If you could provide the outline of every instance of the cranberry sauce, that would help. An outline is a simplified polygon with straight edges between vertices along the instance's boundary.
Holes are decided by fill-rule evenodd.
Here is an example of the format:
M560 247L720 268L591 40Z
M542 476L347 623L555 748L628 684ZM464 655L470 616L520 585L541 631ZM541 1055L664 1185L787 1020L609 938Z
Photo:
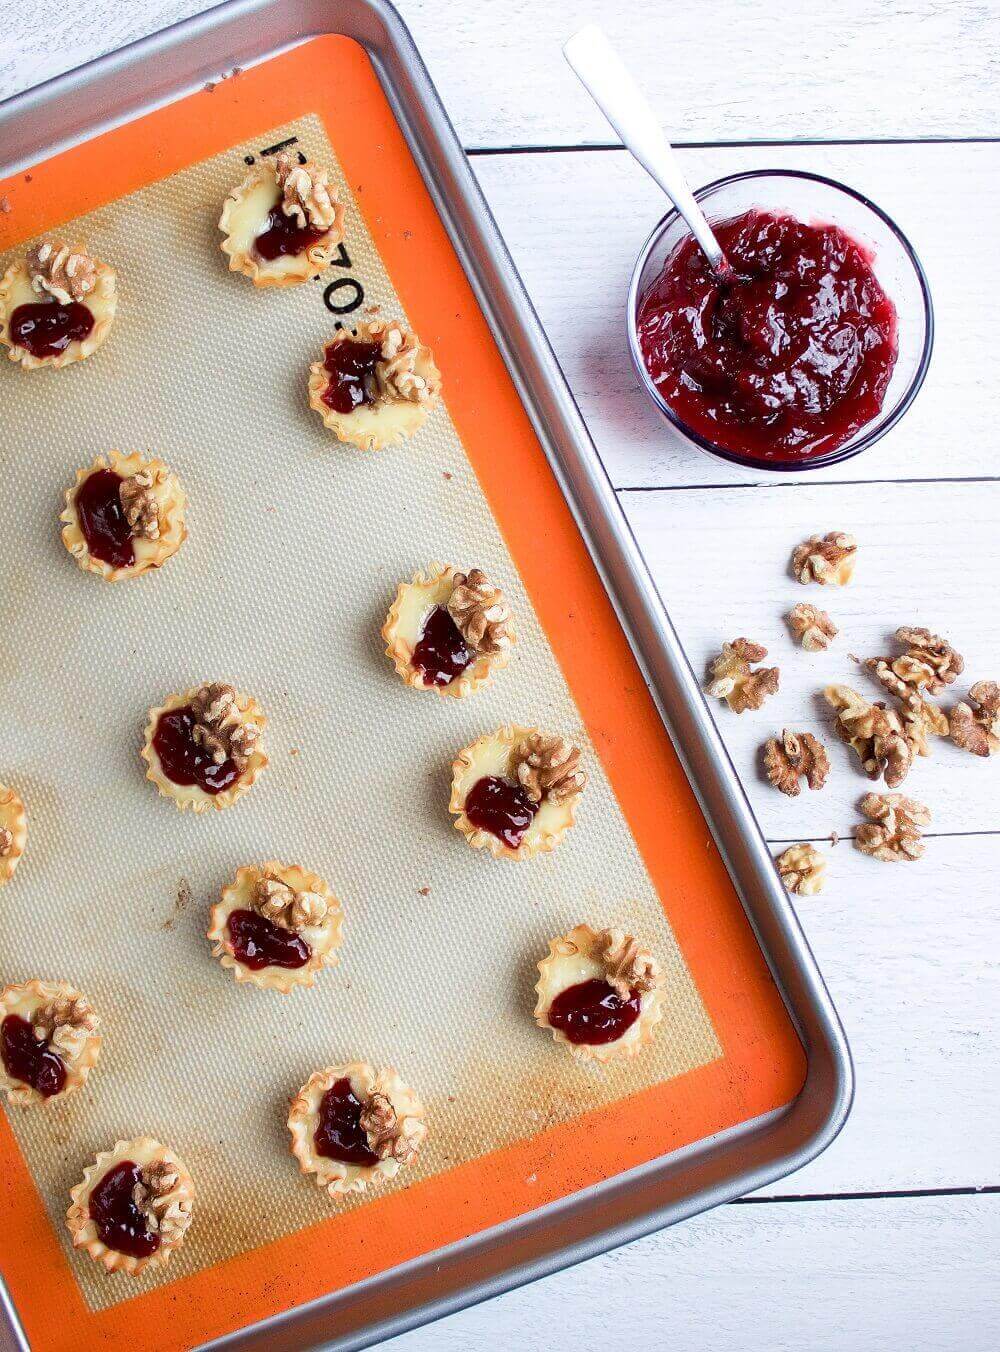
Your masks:
M474 659L476 653L468 645L446 607L437 605L427 617L421 636L413 651L411 663L421 674L426 685L441 686L448 685L460 675Z
M184 787L196 784L206 793L214 795L229 787L239 777L240 771L230 758L217 765L193 739L195 721L190 705L160 715L152 743L164 774L173 782Z
M234 910L228 917L227 926L229 938L236 959L251 970L257 971L269 966L296 970L306 965L311 955L310 946L294 932L277 925L257 911Z
M625 1001L606 980L594 978L564 989L553 1001L547 1015L549 1025L563 1032L572 1044L601 1045L616 1041L632 1026L640 1014L640 994L632 990Z
M321 1100L318 1113L319 1121L314 1137L314 1145L320 1155L350 1164L372 1167L378 1162L378 1156L369 1148L367 1135L360 1125L362 1105L353 1093L349 1079L345 1077L335 1082Z
M16 307L10 317L9 330L11 343L21 347L39 359L56 357L75 341L82 341L90 334L94 326L94 315L85 304L73 301L65 305L55 301L24 304Z
M737 278L722 283L713 273L693 238L685 241L672 254L640 303L637 328L645 366L663 397L684 424L715 445L758 461L798 461L829 452L847 441L881 410L897 355L895 307L877 281L864 248L834 225L807 225L789 217L753 210L713 227Z
M372 402L370 392L374 385L376 365L380 358L381 348L379 343L350 338L328 344L325 350L324 368L329 375L329 382L321 397L323 403L336 412L348 414L363 404Z
M488 831L513 850L519 846L538 809L520 785L500 777L488 776L477 781L467 795L464 809L466 817L475 827Z
M7 1016L0 1025L0 1058L8 1075L34 1089L46 1099L61 1092L65 1086L66 1074L65 1064L60 1056L49 1048L47 1040L39 1040L32 1025L25 1019L13 1014Z
M137 1258L146 1258L156 1252L160 1245L160 1235L149 1231L145 1215L136 1204L134 1197L135 1186L142 1183L142 1173L138 1165L130 1161L123 1161L112 1168L91 1192L89 1200L89 1213L96 1226L99 1238L110 1249Z
M308 226L300 226L294 217L286 214L279 203L272 208L262 231L254 240L253 250L263 261L273 261L284 256L301 254L324 237L328 230Z
M113 567L128 567L134 563L135 557L132 531L123 511L120 497L121 477L111 469L102 469L94 472L85 479L77 491L75 500L80 526L90 553L99 560Z

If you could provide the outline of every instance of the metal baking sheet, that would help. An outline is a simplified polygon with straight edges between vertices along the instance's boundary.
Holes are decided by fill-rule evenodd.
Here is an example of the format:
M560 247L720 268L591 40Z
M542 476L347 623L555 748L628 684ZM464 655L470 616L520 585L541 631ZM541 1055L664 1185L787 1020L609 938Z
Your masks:
M320 32L340 32L364 43L547 454L626 630L809 1056L805 1086L791 1107L605 1181L447 1248L392 1268L366 1281L234 1336L240 1345L295 1346L336 1338L336 1346L359 1347L761 1185L807 1161L837 1133L849 1106L852 1076L841 1031L752 816L590 442L436 97L402 24L388 6L360 3L319 5L229 4L4 105L0 117L7 173L170 100L235 65L249 66Z

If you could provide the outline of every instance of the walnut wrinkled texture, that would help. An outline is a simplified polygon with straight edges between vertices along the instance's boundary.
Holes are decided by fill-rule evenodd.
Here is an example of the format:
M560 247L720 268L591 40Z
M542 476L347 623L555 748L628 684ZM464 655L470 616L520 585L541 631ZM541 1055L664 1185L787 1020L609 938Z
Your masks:
M404 330L398 322L375 321L370 326L373 339L381 342L381 358L376 364L375 373L379 395L383 400L396 401L400 400L423 404L429 403L436 391L426 378L416 370L422 346L414 332Z
M517 751L515 762L515 776L534 804L547 799L557 803L562 803L574 798L581 793L586 784L587 774L581 767L581 751L562 737L534 733L529 735Z
M887 691L900 702L899 711L904 734L914 755L930 756L930 736L947 736L949 731L948 718L940 708L922 697L919 688L911 685L894 671L889 659L877 658L866 661L864 665Z
M957 746L983 758L1000 752L1000 684L993 681L980 681L972 686L969 693L971 703L960 702L951 710L950 719L951 739Z
M270 875L264 875L258 880L254 895L254 907L261 915L284 928L297 932L312 926L321 924L326 917L329 909L326 900L318 894L307 891L297 891L281 880Z
M827 612L811 604L802 602L794 606L786 618L793 634L807 651L822 651L828 648L831 640L837 635L838 629Z
M309 159L302 164L286 151L276 155L274 168L282 194L282 212L292 217L298 226L327 230L335 224L337 213L337 198L330 185L328 172Z
M83 996L57 997L39 1006L32 1015L30 1020L37 1034L66 1061L71 1062L78 1057L89 1037L96 1032L98 1025L97 1015Z
M831 685L823 691L826 700L837 712L835 730L838 736L856 751L865 774L871 779L884 778L888 787L893 788L904 780L913 760L913 749L907 739L900 714L881 703L871 703L847 685Z
M855 845L860 851L877 859L889 862L916 860L923 855L925 847L921 839L921 830L930 823L931 815L927 807L915 800L900 794L884 794L869 793L860 801L860 811L870 820L857 828L855 835Z
M153 490L153 474L148 468L122 480L119 490L119 495L123 512L134 537L152 540L158 540L160 535L158 500Z
M26 254L26 263L32 288L39 294L47 294L63 305L84 300L96 285L96 265L94 259L80 247L72 249L60 240L42 241L33 247Z
M780 673L777 667L752 670L750 664L762 661L767 655L767 648L741 637L723 645L722 653L710 663L710 680L706 688L709 695L725 700L729 707L738 714L750 709L759 709L767 698L778 690Z
M797 733L785 728L779 738L768 739L764 749L764 766L767 777L771 784L788 796L798 796L801 790L800 779L804 777L810 789L817 790L823 788L829 773L829 759L825 747L816 737L809 733Z
M899 698L911 691L939 694L964 671L964 660L953 648L948 640L923 628L902 626L895 631L895 641L906 650L896 658L882 657L869 659L865 665L883 685Z
M610 929L599 932L595 952L605 969L605 978L622 999L628 999L634 990L644 995L662 984L663 978L659 965L651 953L641 947L636 939L620 930Z
M209 683L200 687L190 703L195 722L192 735L194 742L204 749L214 763L220 765L230 758L239 771L245 769L259 742L259 729L255 724L243 721L233 687L222 683Z
M800 583L816 582L822 585L846 585L852 577L856 561L857 543L853 536L844 532L834 531L822 536L815 535L796 547L792 555L792 571Z
M818 849L810 843L801 843L788 848L775 860L779 874L787 890L791 893L801 895L814 895L822 891L825 881L826 859Z
M162 1242L178 1241L190 1224L193 1198L173 1196L180 1182L180 1175L176 1167L163 1160L157 1160L142 1169L141 1180L135 1184L133 1191L133 1203L143 1215L149 1232L160 1236Z
M404 1164L416 1154L416 1145L401 1123L389 1097L382 1092L373 1091L360 1112L359 1123L367 1137L369 1147L379 1160L390 1158Z
M0 857L7 857L13 848L14 840L13 833L6 827L0 829Z
M511 643L509 628L511 612L500 589L492 583L480 569L472 569L468 574L456 573L454 587L447 603L447 609L466 642L479 653L491 655L508 650Z

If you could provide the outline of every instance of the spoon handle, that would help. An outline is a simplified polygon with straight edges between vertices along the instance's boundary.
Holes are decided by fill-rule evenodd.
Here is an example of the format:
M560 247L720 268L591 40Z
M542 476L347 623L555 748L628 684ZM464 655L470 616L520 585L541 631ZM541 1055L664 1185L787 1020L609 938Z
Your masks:
M569 39L563 48L565 58L632 155L666 193L688 225L715 272L722 276L730 275L731 269L715 236L689 188L673 150L645 97L603 32L596 24L588 24Z

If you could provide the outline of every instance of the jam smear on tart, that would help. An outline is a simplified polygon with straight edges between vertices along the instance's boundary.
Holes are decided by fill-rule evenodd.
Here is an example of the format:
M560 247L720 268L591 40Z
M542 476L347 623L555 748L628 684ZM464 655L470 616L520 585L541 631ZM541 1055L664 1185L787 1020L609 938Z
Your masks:
M137 1258L147 1258L160 1248L160 1235L149 1230L146 1216L135 1202L135 1188L143 1183L142 1169L133 1161L123 1161L112 1168L91 1192L88 1205L90 1217L95 1223L100 1240L110 1249Z
M124 514L120 494L123 478L113 470L105 468L94 471L86 478L77 491L75 502L81 530L91 555L110 566L122 568L131 566L136 561L132 529Z
M488 831L510 848L517 849L538 810L538 804L534 803L520 784L497 776L486 776L475 783L467 795L464 806L465 815L475 828Z
M575 1044L602 1045L616 1041L635 1023L640 1013L640 993L633 989L626 1000L604 979L593 978L572 986L560 992L552 1002L547 1014L548 1024L564 1033L570 1042Z
M329 381L321 397L324 404L335 412L349 414L362 405L372 403L370 392L375 382L375 368L381 357L381 343L354 338L346 338L329 344L324 351L324 370L329 374Z
M467 643L447 608L439 605L433 608L427 618L420 638L413 650L411 664L421 675L426 684L437 686L448 685L465 671L475 657L475 652Z
M61 1057L50 1048L47 1039L39 1040L32 1025L20 1016L10 1014L0 1024L0 1055L7 1073L14 1079L28 1085L45 1098L53 1097L63 1091L66 1080L66 1067Z
M218 765L194 739L195 716L191 707L186 706L160 714L152 742L164 774L173 782L184 787L196 784L207 794L216 795L229 787L240 777L241 771L230 757Z
M360 1124L363 1104L353 1093L350 1080L345 1077L336 1081L325 1093L318 1107L318 1123L314 1137L314 1145L319 1155L349 1164L372 1167L378 1163L378 1157L369 1147L367 1134Z
M298 934L281 926L255 911L240 909L232 912L227 919L228 936L236 959L251 970L258 971L270 966L292 969L299 969L307 964L311 956L311 948Z
M25 349L38 359L58 357L73 341L83 341L94 328L94 317L87 305L73 300L66 304L52 301L25 304L16 307L11 315L9 327L11 342Z
M271 209L263 230L255 239L253 246L255 252L263 261L273 261L281 257L302 254L329 233L327 229L299 225L293 216L286 214L279 203Z

